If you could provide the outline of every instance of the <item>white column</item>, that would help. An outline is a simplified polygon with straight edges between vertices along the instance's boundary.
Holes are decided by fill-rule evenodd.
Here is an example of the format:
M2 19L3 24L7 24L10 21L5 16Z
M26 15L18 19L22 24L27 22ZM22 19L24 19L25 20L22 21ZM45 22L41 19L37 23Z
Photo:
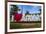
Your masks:
M14 19L14 15L12 15L12 18L11 20L13 23Z
M25 17L24 18L25 14L23 14L22 17L23 18L19 21L24 21Z

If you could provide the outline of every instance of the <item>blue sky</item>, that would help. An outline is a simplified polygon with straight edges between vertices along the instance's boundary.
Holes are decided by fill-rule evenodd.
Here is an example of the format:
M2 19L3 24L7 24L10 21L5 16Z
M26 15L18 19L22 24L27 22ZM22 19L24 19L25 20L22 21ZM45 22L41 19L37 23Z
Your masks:
M18 12L22 13L21 12L24 14L27 12L25 11L29 11L30 14L36 13L40 13L39 9L41 9L41 6L37 6L27 5L18 5L19 9L20 9L22 10Z

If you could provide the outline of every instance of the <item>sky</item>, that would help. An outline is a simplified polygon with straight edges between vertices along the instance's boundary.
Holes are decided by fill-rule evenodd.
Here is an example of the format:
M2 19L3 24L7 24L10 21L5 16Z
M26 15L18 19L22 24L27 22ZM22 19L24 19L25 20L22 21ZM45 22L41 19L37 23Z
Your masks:
M23 14L27 13L25 12L28 11L30 15L31 14L36 13L40 13L39 9L41 9L41 6L37 6L27 5L17 5L19 8L20 9L22 10L17 12L20 13L22 12Z
M41 6L37 6L27 5L17 5L20 10L21 8L21 10L17 12L20 13L22 12L22 14L25 14L28 10L29 14L40 13L40 10L38 9L41 9ZM32 16L33 20L37 19L38 20L39 19L39 15L37 16Z

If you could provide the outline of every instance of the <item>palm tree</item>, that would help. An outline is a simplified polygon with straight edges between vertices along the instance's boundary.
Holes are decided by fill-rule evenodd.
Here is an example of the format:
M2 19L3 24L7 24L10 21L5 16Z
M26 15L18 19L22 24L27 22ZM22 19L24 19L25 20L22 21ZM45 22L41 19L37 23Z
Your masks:
M26 14L29 14L29 11L26 11Z
M29 10L28 12L27 10L25 16L29 14Z
M13 16L16 12L17 14L18 8L18 6L16 5L11 5L10 15L10 19L12 18L12 14Z
M16 14L18 10L18 6L16 5L10 5L12 6L11 11L13 16L15 12Z

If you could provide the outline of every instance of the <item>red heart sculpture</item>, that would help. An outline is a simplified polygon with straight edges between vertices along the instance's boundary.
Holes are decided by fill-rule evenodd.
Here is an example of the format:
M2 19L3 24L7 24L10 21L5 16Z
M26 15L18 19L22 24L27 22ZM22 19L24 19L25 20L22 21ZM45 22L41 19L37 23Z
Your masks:
M14 20L19 21L21 20L22 16L22 14L17 14L19 13L15 14L14 15Z

